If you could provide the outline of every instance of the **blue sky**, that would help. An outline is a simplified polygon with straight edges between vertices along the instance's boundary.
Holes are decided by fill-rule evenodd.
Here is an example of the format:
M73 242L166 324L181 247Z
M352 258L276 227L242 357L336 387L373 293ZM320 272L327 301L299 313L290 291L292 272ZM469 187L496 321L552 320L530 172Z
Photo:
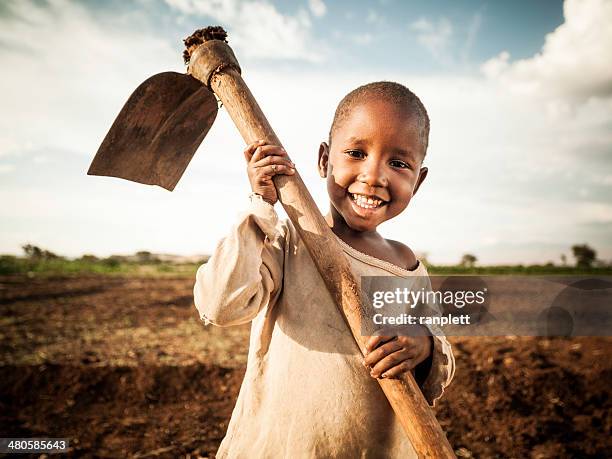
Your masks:
M182 71L182 39L201 26L219 23L226 28L249 84L323 212L328 211L325 190L315 168L317 146L326 136L335 106L345 93L364 82L385 79L399 81L414 90L425 103L432 121L427 182L405 213L381 226L382 235L403 241L435 263L456 263L463 253L474 253L482 263L556 262L575 243L589 242L603 260L612 260L612 69L608 57L612 51L612 3L608 0L516 2L440 1L418 2L382 1L362 2L234 0L226 1L156 0L93 2L45 1L11 1L0 3L0 85L3 95L0 116L0 253L19 253L21 244L32 243L65 255L128 253L140 250L188 255L210 253L247 203L248 183L244 170L243 143L224 111L173 193L120 180L85 176L86 169L117 113L135 87L152 74L169 70Z

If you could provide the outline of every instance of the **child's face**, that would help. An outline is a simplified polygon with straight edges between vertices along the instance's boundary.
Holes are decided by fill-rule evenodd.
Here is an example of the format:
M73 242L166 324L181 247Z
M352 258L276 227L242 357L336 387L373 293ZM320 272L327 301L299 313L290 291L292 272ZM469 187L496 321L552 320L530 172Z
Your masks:
M378 100L370 100L355 106L332 135L331 150L325 142L321 144L319 152L319 171L321 176L327 178L327 188L331 203L332 216L336 221L339 217L352 229L358 231L374 231L378 225L400 214L407 206L427 174L427 168L421 168L423 157L422 147L414 121L393 104Z

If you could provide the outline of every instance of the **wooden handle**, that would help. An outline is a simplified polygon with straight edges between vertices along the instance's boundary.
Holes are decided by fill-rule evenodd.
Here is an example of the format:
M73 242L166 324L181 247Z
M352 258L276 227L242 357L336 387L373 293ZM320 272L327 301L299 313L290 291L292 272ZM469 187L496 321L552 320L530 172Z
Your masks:
M350 329L361 351L365 356L365 337L361 336L361 320L363 316L363 300L361 291L354 277L348 260L297 172L293 175L275 175L273 179L280 201L307 248L327 287ZM377 379L419 456L423 458L456 458L444 433L411 374L405 372L400 379ZM263 139L273 145L282 145L238 71L231 67L215 72L209 80L205 76L205 71L198 72L198 62L192 59L189 72L201 81L206 78L211 88L218 96L247 144Z

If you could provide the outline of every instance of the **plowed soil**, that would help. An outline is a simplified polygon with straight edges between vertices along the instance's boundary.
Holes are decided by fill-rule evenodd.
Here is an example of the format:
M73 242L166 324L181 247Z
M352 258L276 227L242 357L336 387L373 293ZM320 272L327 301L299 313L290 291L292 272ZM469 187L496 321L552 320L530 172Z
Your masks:
M192 300L193 278L135 278L95 276L42 278L0 277L0 437L61 437L71 439L69 457L213 457L226 429L245 368L249 326L229 328L206 327L200 322ZM612 379L611 338L586 338L452 337L457 367L454 381L434 410L459 458L599 458L610 457L612 430Z

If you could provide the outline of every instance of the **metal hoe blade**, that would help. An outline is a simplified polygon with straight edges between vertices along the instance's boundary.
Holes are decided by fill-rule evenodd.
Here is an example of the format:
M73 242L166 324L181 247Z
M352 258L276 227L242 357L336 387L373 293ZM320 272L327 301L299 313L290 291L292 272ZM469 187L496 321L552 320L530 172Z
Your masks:
M172 191L184 172L190 161L215 120L218 109L215 95L199 81L190 75L173 72L165 72L153 76L142 83L130 97L115 120L97 152L88 171L88 175L112 176L146 184L157 185Z

